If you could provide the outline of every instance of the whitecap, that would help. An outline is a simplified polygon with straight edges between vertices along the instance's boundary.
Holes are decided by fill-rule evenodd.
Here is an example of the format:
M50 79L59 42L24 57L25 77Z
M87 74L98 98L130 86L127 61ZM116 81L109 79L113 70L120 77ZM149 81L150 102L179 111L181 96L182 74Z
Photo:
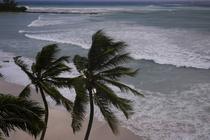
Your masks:
M42 19L40 15L38 19L31 22L28 26L29 27L39 27L56 25L65 24L65 21L63 20L52 20L48 19L50 20L46 19Z
M178 67L193 67L197 68L210 69L210 52L209 48L210 40L210 35L201 33L197 31L184 30L180 29L165 29L156 27L139 25L132 22L126 21L120 21L116 22L112 21L101 21L92 23L90 20L92 17L83 16L85 17L55 17L43 17L38 19L41 24L45 23L46 18L50 21L65 19L66 21L71 20L64 31L63 26L59 31L59 25L57 30L40 30L40 32L35 32L31 33L29 32L25 32L25 36L35 39L51 41L63 43L67 43L76 45L81 47L85 49L89 48L91 44L91 37L93 33L99 29L103 29L111 36L119 40L122 40L128 43L129 47L127 49L130 53L132 57L138 60L143 59L148 60L152 60L157 63L162 64L169 64L174 65Z

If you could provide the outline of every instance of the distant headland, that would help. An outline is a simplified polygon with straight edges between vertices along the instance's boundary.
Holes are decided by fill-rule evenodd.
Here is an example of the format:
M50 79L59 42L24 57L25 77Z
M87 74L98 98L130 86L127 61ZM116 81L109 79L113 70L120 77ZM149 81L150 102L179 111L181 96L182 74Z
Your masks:
M16 0L2 0L4 1L0 2L0 12L24 12L28 9L26 7L22 6L18 6L17 2L14 1Z

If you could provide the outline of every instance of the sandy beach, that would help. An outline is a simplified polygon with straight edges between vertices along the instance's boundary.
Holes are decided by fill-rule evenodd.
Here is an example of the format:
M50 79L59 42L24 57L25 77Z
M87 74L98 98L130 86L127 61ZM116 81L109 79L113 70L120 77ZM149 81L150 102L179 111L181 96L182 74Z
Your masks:
M48 140L70 140L68 139L77 140L82 140L84 137L85 132L87 125L87 120L84 122L83 127L81 131L75 134L73 134L73 132L71 128L71 117L69 113L61 110L55 109L50 109L50 112L48 126L45 139ZM92 130L90 138L90 140L101 140L105 139L114 140L140 140L141 138L133 133L127 129L122 127L119 128L120 132L117 136L113 135L113 134L108 126L105 122L100 122L95 119ZM6 82L7 81L0 80L0 91L1 93L10 94L17 96L20 92L23 87L19 85ZM32 137L26 133L18 130L15 132L11 132L10 135L12 135L8 138L5 139L7 140L34 140L36 139ZM31 99L38 101L42 101L41 100L40 96L33 91L32 90L32 94Z

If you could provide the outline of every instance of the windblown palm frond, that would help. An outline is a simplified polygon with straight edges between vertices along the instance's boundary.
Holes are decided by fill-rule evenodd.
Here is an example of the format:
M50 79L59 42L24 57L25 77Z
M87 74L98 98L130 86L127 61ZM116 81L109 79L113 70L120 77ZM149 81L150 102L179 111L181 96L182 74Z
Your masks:
M42 83L41 84L41 85L43 89L45 92L46 93L55 101L57 101L55 102L59 105L61 104L69 111L71 111L73 107L73 103L65 97L54 87L50 85L45 82L44 82Z
M76 55L73 60L76 67L79 72L82 72L86 70L88 65L88 59L86 57L82 57L78 55Z
M74 88L76 93L76 97L74 103L72 114L72 124L73 132L79 131L82 126L82 121L84 120L86 111L86 106L88 102L88 93L86 92L86 88L84 82L85 79L84 79L81 77L78 78L73 81Z
M31 91L30 86L32 84L28 84L21 92L19 95L20 98L28 98L30 95Z
M59 50L56 44L53 44L43 47L41 51L37 53L36 58L36 62L34 68L33 67L34 71L32 71L38 73L36 74L41 74L42 70L44 70L48 67L50 67L51 63L56 59L56 55L59 51Z
M67 110L68 111L72 110L73 106L73 103L62 95L57 88L69 87L70 80L66 80L68 79L60 77L60 75L66 72L70 72L71 68L67 66L66 62L67 63L69 58L68 56L64 56L58 57L58 54L60 50L56 44L52 44L50 45L44 46L40 52L39 51L37 55L34 63L32 65L30 70L29 67L20 57L15 57L14 60L17 65L24 71L31 81L31 83L21 92L20 97L28 97L30 94L30 84L33 84L35 87L37 92L39 91L41 94L44 103L45 109L45 123L47 126L48 118L48 104L46 100L45 94L48 95L59 104L63 105ZM45 127L42 133L40 140L44 140L45 133L47 127Z
M3 77L3 76L0 72L0 78ZM0 64L0 69L2 67ZM0 138L0 140L1 140L1 139Z
M101 112L105 119L108 123L113 133L116 134L118 133L118 125L119 123L117 118L114 114L110 108L110 103L102 96L104 95L99 94L98 93L96 97L95 95L95 100L94 100L96 105L98 106Z
M0 132L3 132L5 136L9 136L9 132L12 130L16 130L14 129L17 128L27 132L32 135L36 137L42 130L44 127L44 123L42 120L42 116L44 115L44 111L38 104L38 103L32 101L28 101L23 98L20 98L9 95L6 95L0 94Z
M140 96L144 97L144 95L135 89L132 88L123 83L108 79L103 78L103 81L107 83L117 87L123 92L128 92L129 91L136 95L140 95Z
M21 60L21 56L18 56L13 58L16 65L20 67L22 71L26 74L31 81L34 81L35 80L32 73L30 72L28 66L25 62Z
M104 77L109 78L115 80L120 80L118 79L124 76L132 76L132 77L136 75L138 71L139 70L133 70L133 69L121 66L117 66L114 68L103 71L99 73L101 75L98 75Z
M3 76L0 72L0 78L3 77ZM1 69L1 65L0 67Z
M0 130L0 140L4 140L4 138L2 132Z
M88 54L89 65L89 69L91 70L95 70L102 69L104 64L108 63L109 60L111 60L117 55L124 52L124 48L128 45L124 42L118 41L116 42L110 37L105 34L102 30L100 30L94 34L92 38L92 45ZM123 60L130 59L130 58L125 52L124 56L114 61L121 61L123 58Z
M108 103L112 104L113 105L117 108L121 110L128 120L129 116L133 114L132 102L130 100L122 98L117 96L113 90L104 84L102 84L98 82L96 84L95 82L96 92L97 90L96 96L103 96L104 99L108 101Z
M125 84L120 82L120 78L127 76L133 77L137 74L138 70L134 70L131 68L125 66L125 62L132 59L126 51L127 43L120 41L116 41L110 37L105 34L102 30L100 30L94 34L92 38L92 44L87 57L83 57L76 55L73 60L75 66L76 66L77 70L81 75L79 76L85 79L81 81L80 86L72 84L75 89L82 89L83 87L87 88L81 92L83 96L79 96L85 98L87 94L89 96L90 108L90 115L88 127L85 138L85 140L89 140L88 139L92 125L93 116L94 112L94 108L93 103L95 103L99 108L105 119L108 123L114 134L118 132L117 128L118 124L118 121L112 110L112 106L123 112L127 120L133 113L132 101L118 96L110 87L110 85L118 88L124 92L130 91L135 95L139 95L144 96L140 92L132 88ZM81 122L85 112L86 111L82 110L79 119L73 120L72 124L76 123L77 125L72 125L74 131L78 131L82 124L77 122ZM78 107L83 108L78 102L78 100L75 100L75 106L78 104ZM80 97L79 101L81 101Z

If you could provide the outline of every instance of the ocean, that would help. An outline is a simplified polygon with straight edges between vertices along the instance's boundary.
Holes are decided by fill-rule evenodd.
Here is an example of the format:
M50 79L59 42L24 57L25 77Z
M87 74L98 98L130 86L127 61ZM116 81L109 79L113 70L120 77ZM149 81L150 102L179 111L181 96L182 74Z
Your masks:
M122 125L141 137L145 140L210 140L210 34L210 7L209 3L125 3L65 3L61 2L53 3L23 3L28 6L28 13L0 13L0 65L2 65L0 71L5 77L7 81L23 85L28 84L28 79L14 63L12 57L21 55L30 64L37 52L45 45L52 43L57 43L62 50L61 55L70 55L72 59L75 54L86 55L91 44L91 35L101 28L108 34L116 39L125 41L129 46L127 50L135 60L128 64L129 66L140 69L139 74L134 78L127 77L122 79L125 83L139 89L145 96L144 98L126 94L120 93L118 89L114 89L118 94L134 101L135 114L127 121L122 114L116 111ZM74 93L64 90L64 95L73 99ZM98 119L104 120L97 108L95 114ZM73 69L71 76L77 75L77 72ZM49 98L48 102L53 102ZM72 63L68 64L73 67Z

